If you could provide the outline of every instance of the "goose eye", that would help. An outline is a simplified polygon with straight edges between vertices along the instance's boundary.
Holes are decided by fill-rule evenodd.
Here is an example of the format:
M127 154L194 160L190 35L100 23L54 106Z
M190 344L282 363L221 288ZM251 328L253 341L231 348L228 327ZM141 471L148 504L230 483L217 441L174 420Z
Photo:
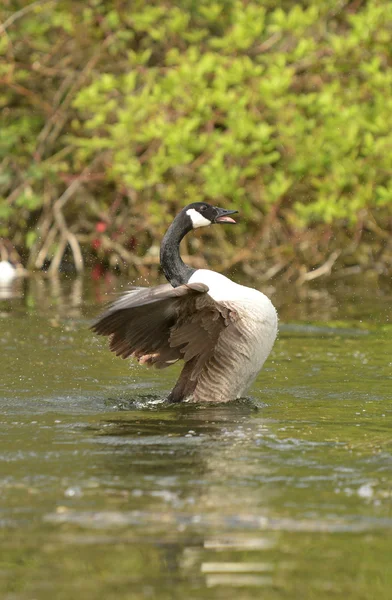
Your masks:
M204 212L205 211L207 207L205 206L201 206L200 209L201 212Z

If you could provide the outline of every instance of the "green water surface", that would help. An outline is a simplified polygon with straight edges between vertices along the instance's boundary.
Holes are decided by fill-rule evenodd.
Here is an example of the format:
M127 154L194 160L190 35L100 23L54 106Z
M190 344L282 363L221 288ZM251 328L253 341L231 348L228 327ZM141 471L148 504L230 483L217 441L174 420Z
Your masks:
M129 599L302 599L389 600L392 596L392 331L390 323L392 296L388 288L317 290L287 294L282 290L270 290L281 314L281 329L274 350L246 400L215 406L169 406L163 401L178 373L178 367L157 372L117 359L108 352L106 342L88 332L89 319L101 309L108 290L119 291L121 283L112 281L92 287L85 281L30 281L17 287L15 297L0 299L1 380L0 507L0 587L2 600Z

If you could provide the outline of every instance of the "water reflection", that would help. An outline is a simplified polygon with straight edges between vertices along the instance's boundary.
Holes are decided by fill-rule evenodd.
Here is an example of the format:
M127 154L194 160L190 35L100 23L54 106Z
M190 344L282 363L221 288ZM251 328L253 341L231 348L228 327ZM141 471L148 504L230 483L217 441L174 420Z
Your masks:
M53 313L61 317L76 318L80 318L82 314L81 310L84 300L84 281L82 277L70 278L69 279L57 277L32 277L27 282L25 293L25 305L30 311L36 310L40 313L46 312Z
M382 541L373 537L392 529L392 522L387 505L378 505L387 482L374 477L375 473L369 462L374 456L371 447L362 446L358 453L347 448L348 433L345 412L337 413L333 427L335 439L329 439L322 413L309 403L297 422L285 417L285 409L265 407L261 410L251 401L209 407L191 406L150 405L147 399L143 409L139 407L115 414L102 416L84 429L88 436L84 438L95 458L95 466L103 476L94 494L95 510L85 500L86 508L77 500L60 511L46 515L45 521L56 527L81 528L82 534L74 533L67 544L86 544L86 530L91 544L124 544L132 555L136 548L150 539L150 560L156 560L160 566L160 585L189 591L189 580L195 589L215 591L234 598L239 587L248 598L264 589L266 593L293 594L305 582L322 599L329 589L332 572L336 586L343 585L338 566L344 560L346 571L354 573L360 566L364 568L361 589L371 590L371 572L353 536L368 535L370 556L373 546L384 547ZM106 495L106 502L103 506L97 498ZM352 598L359 590L352 584ZM320 426L325 432L319 436L316 432ZM385 561L376 567L382 572ZM139 573L140 581L144 581L145 574ZM373 490L371 497L365 491Z
M162 500L169 512L181 513L181 518L192 523L194 519L213 525L230 524L234 526L307 531L360 531L375 526L376 522L350 518L348 505L371 500L375 507L380 506L386 488L380 478L369 478L367 471L374 452L374 434L370 444L366 445L366 433L361 435L361 455L355 455L347 446L348 436L345 409L341 413L341 426L336 422L330 424L316 406L296 420L296 412L287 424L282 418L278 422L270 415L277 412L268 407L259 410L251 400L228 405L209 407L188 406L176 407L167 406L158 410L133 410L103 420L88 429L94 433L93 442L103 448L102 457L107 456L113 477L129 483L127 491L134 500L131 504L148 521ZM329 518L312 518L313 506L309 499L309 490L317 496L317 506L328 506ZM288 512L286 506L285 488L297 499ZM384 510L379 510L379 526L391 526ZM358 432L359 415L352 425L351 441ZM332 439L328 429L335 431ZM174 513L169 519L177 519ZM340 437L339 430L346 432Z
M15 299L23 297L23 280L19 278L8 281L10 282L0 281L0 301L9 300Z
M0 301L8 300L10 302L0 304L0 308L4 311L18 313L36 314L74 318L81 318L81 312L84 301L85 283L82 277L72 278L67 279L58 277L30 276L30 277L18 278L6 286L0 286Z
M45 274L31 274L27 277L19 278L9 284L0 286L0 309L10 312L24 309L30 313L50 314L68 318L79 318L86 314L93 316L100 312L102 306L133 285L149 286L157 283L140 277L131 281L125 278L109 274L97 280L87 273L83 276L77 277L63 275L50 277ZM259 288L270 295L278 310L281 322L293 320L320 322L334 321L341 325L340 321L364 320L389 323L391 316L390 307L392 299L390 285L379 282L378 287L361 285L349 289L343 281L330 282L328 286L320 289L314 286L285 286L281 288L279 284L272 288L263 287L252 281L247 281L246 284ZM378 308L374 311L375 300Z
M64 600L72 595L110 600L133 597L205 599L240 598L330 598L332 594L352 600L374 597L376 581L378 600L389 600L391 585L391 505L390 368L391 340L388 329L376 326L384 319L385 297L380 298L376 315L374 298L350 295L343 301L335 291L291 302L286 296L280 317L308 321L283 326L273 354L247 400L219 406L169 406L164 400L177 375L176 367L158 373L117 359L88 330L88 320L113 293L120 292L126 282L92 282L87 279L32 279L21 281L23 295L1 303L6 318L1 321L2 358L1 397L1 478L2 507L0 541L7 559L0 568L8 597L51 599L62 589ZM359 316L370 319L365 326L352 320ZM334 322L320 323L320 316L332 315Z

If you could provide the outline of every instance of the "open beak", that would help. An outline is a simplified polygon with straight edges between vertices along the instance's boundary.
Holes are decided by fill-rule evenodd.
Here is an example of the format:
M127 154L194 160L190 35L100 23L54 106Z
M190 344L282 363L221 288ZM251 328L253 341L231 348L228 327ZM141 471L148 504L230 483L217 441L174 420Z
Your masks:
M231 223L236 224L235 220L228 215L230 215L238 213L238 211L236 210L228 210L216 207L217 215L215 218L214 222L217 223Z

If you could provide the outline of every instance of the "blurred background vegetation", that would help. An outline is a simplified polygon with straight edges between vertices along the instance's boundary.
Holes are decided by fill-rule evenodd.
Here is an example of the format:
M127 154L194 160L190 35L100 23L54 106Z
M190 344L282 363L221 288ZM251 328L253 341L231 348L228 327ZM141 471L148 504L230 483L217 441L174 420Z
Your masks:
M80 271L94 264L141 274L157 269L159 241L174 214L188 202L204 200L240 211L242 220L237 228L217 228L188 238L183 249L189 263L199 267L206 263L223 271L235 267L263 279L282 276L302 282L332 271L346 275L366 271L389 276L392 271L392 3L388 0L313 1L267 0L72 0L45 1L3 0L0 10L0 237L13 243L27 268L56 272L66 263Z

